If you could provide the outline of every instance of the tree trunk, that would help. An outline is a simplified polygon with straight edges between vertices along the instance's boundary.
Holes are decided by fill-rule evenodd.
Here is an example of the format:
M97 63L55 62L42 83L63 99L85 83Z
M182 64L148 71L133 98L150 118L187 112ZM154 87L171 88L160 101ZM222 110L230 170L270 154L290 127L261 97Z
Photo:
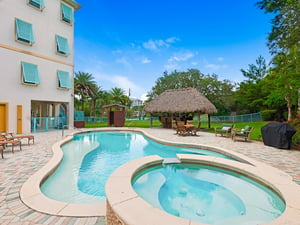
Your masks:
M287 102L288 116L288 120L287 118L288 122L292 121L292 105L291 100L289 94L287 94L285 98L285 99Z

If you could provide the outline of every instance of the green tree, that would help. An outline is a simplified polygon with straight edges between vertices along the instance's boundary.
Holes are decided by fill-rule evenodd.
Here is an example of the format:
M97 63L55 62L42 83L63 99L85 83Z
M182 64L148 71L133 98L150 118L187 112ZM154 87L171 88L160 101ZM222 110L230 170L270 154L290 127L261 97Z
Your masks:
M272 55L274 55L272 62L273 66L270 75L273 78L268 80L273 84L269 87L277 87L273 88L268 101L269 103L274 102L279 102L284 98L287 106L288 114L288 121L292 120L292 108L298 104L300 96L299 95L299 83L300 39L300 0L262 0L257 3L259 8L265 10L266 13L271 13L275 16L272 21L272 30L269 35L268 40L268 46Z
M287 55L282 52L274 57L273 63L275 68L272 68L270 75L268 76L269 86L271 93L269 94L267 103L270 105L280 103L285 104L288 111L288 121L291 121L293 117L293 108L297 111L297 105L299 100L300 78L300 70L299 59L296 59L297 56L292 57L291 53ZM299 62L292 62L297 61Z
M123 105L130 106L130 100L128 96L126 95L125 91L121 88L113 87L115 88L112 88L110 92L109 91L111 103L115 104L119 104Z
M267 66L266 61L263 56L260 55L256 61L256 65L254 64L249 64L249 68L247 70L241 69L242 74L251 81L254 82L256 82L264 78L266 75L268 71L268 67Z
M195 88L210 100L218 109L218 113L227 114L230 112L230 108L232 104L233 100L233 91L234 85L228 80L219 81L217 74L207 75L202 74L199 70L195 69L188 69L187 71L181 72L175 71L169 74L165 71L162 77L158 78L151 90L148 94L149 100L150 100L161 94L163 92L170 89Z
M299 47L300 31L300 0L262 0L257 2L257 6L261 9L265 11L265 13L270 13L274 15L274 17L272 20L272 30L269 35L268 40L268 46L272 54L276 54L278 53L285 52L293 48L294 45Z
M258 112L262 110L266 105L265 101L269 93L268 89L265 88L265 83L263 79L267 74L269 70L265 60L262 56L259 56L256 61L256 64L248 64L249 68L247 70L241 69L242 74L248 79L240 83L235 94L235 99L236 103L235 103L238 113L249 113Z
M84 105L85 99L92 96L94 92L96 85L96 81L95 83L94 78L91 74L79 71L78 73L75 73L74 82L74 91L75 95L79 96L79 98L81 102L81 110L84 110Z
M100 109L101 105L96 103L99 102L99 98L100 100L103 96L103 91L100 86L95 85L93 89L93 91L91 95L90 96L91 101L90 102L90 116L97 116L97 105Z

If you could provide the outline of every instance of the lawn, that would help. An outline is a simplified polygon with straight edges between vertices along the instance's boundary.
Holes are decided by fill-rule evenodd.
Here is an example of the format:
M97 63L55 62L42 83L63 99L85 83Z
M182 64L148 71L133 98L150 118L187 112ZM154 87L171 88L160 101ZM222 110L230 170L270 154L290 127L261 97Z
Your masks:
M237 123L233 123L235 124L235 128L243 128L247 125L255 127L254 128L253 132L251 134L251 139L254 140L262 140L261 131L261 127L265 126L269 122L239 122ZM149 120L130 120L125 122L125 127L135 127L146 128L150 128L150 124ZM201 128L205 128L202 130L205 132L210 132L214 133L214 127L220 126L223 124L221 123L211 123L211 128L208 128L208 124L204 122L204 123L201 124ZM85 124L85 128L86 128L107 127L107 122L100 122L96 123L87 123ZM161 126L161 124L158 120L154 120L153 123L153 127L157 127Z

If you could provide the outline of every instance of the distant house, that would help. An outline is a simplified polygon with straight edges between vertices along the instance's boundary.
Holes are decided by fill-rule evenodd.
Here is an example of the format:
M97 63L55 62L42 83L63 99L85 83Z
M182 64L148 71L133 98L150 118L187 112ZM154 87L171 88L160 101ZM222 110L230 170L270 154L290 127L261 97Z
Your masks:
M131 102L131 106L143 106L143 101L139 99L136 98L132 98L130 99L132 103Z
M1 2L1 9L0 18L1 24L0 47L0 66L1 70L0 77L0 132L9 132L24 133L56 129L68 124L73 124L73 91L74 57L74 11L80 8L79 4L72 0L53 0L49 1L41 0L10 0Z

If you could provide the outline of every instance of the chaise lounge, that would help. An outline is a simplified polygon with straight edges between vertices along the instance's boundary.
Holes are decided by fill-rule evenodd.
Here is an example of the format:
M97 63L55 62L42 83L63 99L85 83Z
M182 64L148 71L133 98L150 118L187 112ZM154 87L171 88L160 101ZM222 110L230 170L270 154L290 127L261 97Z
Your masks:
M12 147L12 151L14 154L14 146L19 145L20 149L21 150L22 150L21 145L21 141L19 140L8 140L4 135L0 135L0 144L3 148L4 150L5 148L9 143ZM3 155L3 152L2 153Z
M14 136L13 133L6 133L10 135L9 138L6 134L5 136L7 139L8 140L19 140L21 141L23 139L27 139L28 141L28 145L30 145L30 139L34 145L34 136L32 135L18 135Z
M250 140L250 136L252 131L253 131L253 127L246 125L248 126L246 126L242 129L233 129L232 136L232 140L235 141L237 139L244 139L246 141Z
M222 136L224 135L228 137L229 137L233 128L234 128L234 124L229 123L225 123L220 127L215 127L215 135L216 137L218 133L219 134Z

